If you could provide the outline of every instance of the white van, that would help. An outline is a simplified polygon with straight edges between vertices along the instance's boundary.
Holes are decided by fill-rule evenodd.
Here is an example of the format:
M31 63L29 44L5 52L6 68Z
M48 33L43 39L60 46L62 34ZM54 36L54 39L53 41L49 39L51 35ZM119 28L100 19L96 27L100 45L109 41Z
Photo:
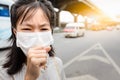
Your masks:
M10 15L9 10L10 12L10 7L13 3L13 1L11 0L1 0L0 3L0 40L6 39L10 37L11 33L10 26L11 26L10 21Z
M85 27L84 23L70 23L66 24L66 25L63 31L64 31L65 38L66 37L77 37L84 36L85 32Z

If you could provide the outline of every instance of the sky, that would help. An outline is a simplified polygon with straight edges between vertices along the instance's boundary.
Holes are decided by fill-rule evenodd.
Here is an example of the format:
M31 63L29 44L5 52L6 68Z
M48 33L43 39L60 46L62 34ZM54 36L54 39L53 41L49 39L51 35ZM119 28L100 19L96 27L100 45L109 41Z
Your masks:
M92 2L97 6L104 12L108 15L112 17L119 15L120 15L120 0L89 0Z
M90 0L91 2L99 8L106 14L112 18L117 18L115 17L119 15L120 17L120 0ZM73 22L73 18L72 14L66 11L62 11L60 14L60 21L63 22Z
M74 18L70 12L66 11L61 11L60 14L60 22L66 23L71 22L75 21L74 20Z
M60 22L66 23L73 22L74 22L74 18L72 14L70 12L66 11L61 11L60 14ZM78 17L78 22L84 22L84 17L80 15Z

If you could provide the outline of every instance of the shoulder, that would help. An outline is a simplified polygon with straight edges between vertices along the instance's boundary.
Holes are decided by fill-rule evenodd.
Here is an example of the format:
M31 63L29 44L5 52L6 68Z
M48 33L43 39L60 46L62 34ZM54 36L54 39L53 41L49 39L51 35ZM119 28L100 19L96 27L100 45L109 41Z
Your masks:
M58 57L54 57L54 58L57 62L62 63L62 60Z
M59 75L61 78L61 80L66 80L65 71L64 73L64 68L62 60L58 57L54 57L55 62L54 60L58 73L59 71Z
M56 65L62 68L63 67L63 63L61 59L58 57L50 57L50 63L52 64L53 62L53 65Z
M58 57L54 57L53 60L55 66L61 71L63 70L63 64L62 60Z
M64 65L63 64L62 60L58 57L54 57L55 61L60 65Z
M1 66L0 67L0 80L12 80L12 77L11 79L10 75L7 74L7 69L6 69Z

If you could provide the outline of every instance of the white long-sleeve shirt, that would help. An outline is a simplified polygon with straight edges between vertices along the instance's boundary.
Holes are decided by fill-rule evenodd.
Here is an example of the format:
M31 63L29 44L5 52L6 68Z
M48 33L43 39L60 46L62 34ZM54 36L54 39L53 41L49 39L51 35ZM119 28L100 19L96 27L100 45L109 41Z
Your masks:
M50 57L49 60L49 64L48 64L46 69L43 73L42 71L38 79L36 80L66 80L63 68L63 65L61 59L57 57ZM8 75L6 71L6 69L2 68L2 65L0 68L0 80L24 80L25 75L26 71L26 65L24 65L21 71L18 73L12 76Z

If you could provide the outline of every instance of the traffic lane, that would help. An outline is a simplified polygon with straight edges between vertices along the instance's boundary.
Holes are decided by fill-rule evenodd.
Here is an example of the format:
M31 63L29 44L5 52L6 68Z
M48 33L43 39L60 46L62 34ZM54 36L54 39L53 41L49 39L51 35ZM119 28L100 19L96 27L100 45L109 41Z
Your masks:
M103 47L115 61L116 63L117 61L117 63L120 67L120 62L119 64L120 60L120 57L119 59L120 53L119 55L120 51L120 48L119 50L120 46L120 36L119 38L120 31L116 30L112 30L114 31L105 31L93 32L95 31L91 32L88 32L89 35L86 36L90 38L90 34L91 35L91 39L93 39L95 41L100 43Z
M95 43L95 42L91 40L91 41L86 38L88 37L84 37L72 38L65 38L63 33L58 33L60 34L56 33L58 34L54 34L54 40L55 38L54 46L56 53L56 55L60 57L63 61L65 63L72 59L72 58L76 56L81 52L82 52L88 48Z
M63 59L64 63L68 62L70 60L74 57L81 52L82 52L91 46L99 42L106 47L104 48L107 49L108 52L116 53L114 52L119 53L120 51L118 43L119 45L120 43L119 39L120 41L119 34L120 32L118 31L86 31L86 33L84 37L74 38L64 38L64 34L62 33L60 33L54 34L55 43L54 44L55 49L56 53L59 57Z
M115 52L119 53L120 51L119 46L120 48L120 36L119 38L120 34L120 31L119 31L113 30L115 31L105 31L95 32L97 33L93 32L88 33L93 36L92 38L93 40L98 42L102 44L103 45L106 50L107 48L107 50L110 54L112 52L113 53L117 53ZM89 36L88 35L88 37L89 37Z
M112 31L105 31L104 36L105 37L100 39L102 40L99 40L99 41L104 48L107 52L114 60L119 67L120 65L120 36L119 38L120 34L120 31L119 30L116 30Z
M109 33L106 31L97 31L99 32L93 31L86 31L85 35L84 37L72 38L66 38L64 37L64 33L56 33L53 35L55 40L54 45L54 46L57 56L59 56L64 62L65 63L72 59L72 58L76 56L81 52L82 52L91 46L97 43L97 42L104 41L104 40L106 36L102 36L105 34L107 34L107 37Z
M84 79L75 79L78 80L94 80L92 79L87 79L89 78L84 75L88 75L93 77L91 78L94 78L96 80L120 80L120 76L117 72L113 67L112 65L108 65L98 61L92 60L88 60L90 61L76 62L78 61L75 62L65 69L66 75L66 77L71 79L71 80L75 77L80 77L84 76Z
M106 51L100 43L98 43L94 45L74 58L73 59L69 61L67 65L65 64L64 66L66 74L67 77L71 79L67 79L69 80L118 80L120 79L119 74L120 76L120 68ZM78 79L73 79L73 78L77 78Z
M119 40L118 37L119 39L119 34L120 32L114 31L109 32L107 31L92 32L87 31L89 32L85 33L88 34L82 39L86 39L82 42L86 43L84 42L88 42L89 44L92 43L92 44L97 43L99 42L103 47L103 49L104 47L107 53L108 51L108 53L111 58L113 63L112 68L110 66L110 69L108 65L103 68L108 69L108 67L111 72L113 71L115 73L110 73L114 76L112 77L116 79L113 80L119 80L120 78L116 75L118 75L117 72L119 73L119 66L120 65L116 64L117 59L119 61L117 57L119 56L118 54L114 54L114 53L118 53L120 52L119 49L120 46L117 44L119 44ZM76 45L75 47L73 44L74 47L67 49L68 51L74 48L75 51L73 51L79 54L84 51L81 51L79 52L79 49L77 49L78 51L76 51ZM109 77L105 75L107 77L103 77L103 79L101 80L111 80L107 78ZM86 76L85 74L85 77L85 78L87 77L91 78L91 80L93 80L93 77L92 77L89 75ZM74 67L73 67L71 72L75 74L73 69L79 69ZM62 34L61 37L63 40L64 41L65 41L65 37L64 39ZM81 75L79 79L81 79L81 78L83 79L84 77L83 77L84 75L81 77ZM95 64L97 64L97 62L91 67L96 66ZM73 64L77 62L76 61L72 64L70 64L76 66ZM65 70L65 72L68 73L67 71L71 71L69 70L66 71L66 69ZM79 38L74 38L77 40L79 40ZM70 51L69 56L72 55ZM63 57L66 53L62 55L62 59ZM59 43L60 41L61 43L60 39L59 37ZM113 52L110 54L110 53L112 50ZM115 56L114 57L112 56L111 55L111 54ZM97 67L98 69L99 71L99 66ZM64 42L64 46L66 45ZM114 62L114 58L116 59ZM112 42L116 41L115 42L115 43ZM59 44L61 45L63 43ZM73 78L70 79L73 80ZM97 58L99 59L98 56ZM81 63L76 63L79 64ZM68 68L71 66L67 67ZM102 74L101 71L100 73ZM94 80L97 80L95 79L95 77ZM82 40L81 38L80 40ZM70 58L69 60L71 60ZM92 62L94 62L93 60ZM77 80L76 78L75 80ZM86 80L88 79L86 79L84 79ZM115 46L116 45L118 46ZM63 46L62 47L63 49ZM63 60L64 62L64 59ZM105 78L107 79L104 79Z

